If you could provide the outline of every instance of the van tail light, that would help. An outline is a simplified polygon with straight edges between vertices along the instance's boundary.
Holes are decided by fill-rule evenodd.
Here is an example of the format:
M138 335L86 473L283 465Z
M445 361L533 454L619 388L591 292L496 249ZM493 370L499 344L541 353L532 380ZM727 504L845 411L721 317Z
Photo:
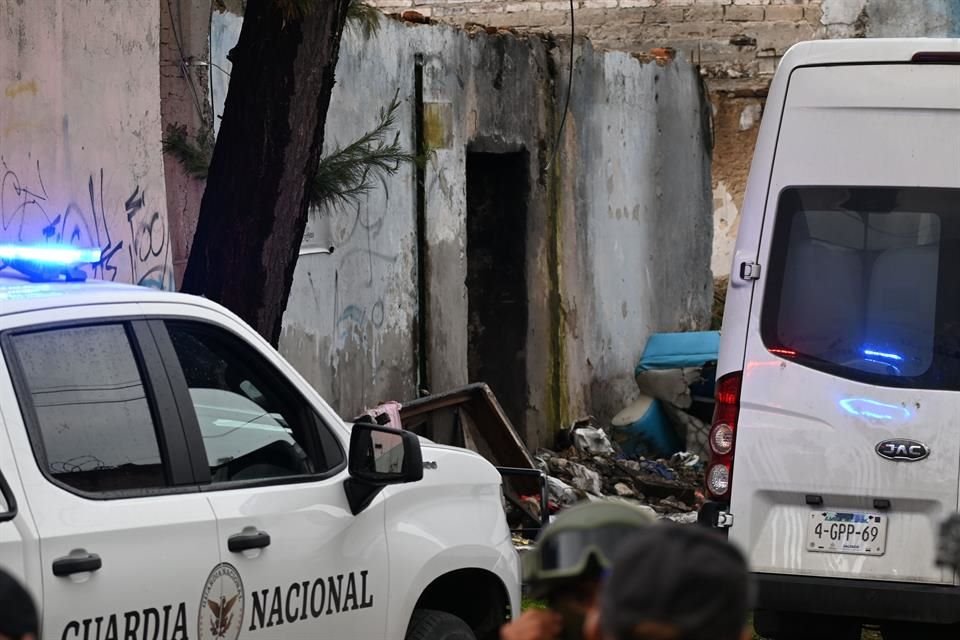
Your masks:
M706 489L712 498L729 501L733 471L733 465L742 380L742 372L734 372L721 377L717 382L715 397L716 402L712 424L708 439L710 451L710 459L706 472Z

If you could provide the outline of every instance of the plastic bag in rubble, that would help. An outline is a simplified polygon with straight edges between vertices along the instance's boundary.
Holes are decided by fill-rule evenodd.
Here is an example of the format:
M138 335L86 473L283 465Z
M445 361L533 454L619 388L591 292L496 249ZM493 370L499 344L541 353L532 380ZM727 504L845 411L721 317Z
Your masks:
M577 493L572 487L556 477L551 476L547 476L548 494L550 499L562 507L570 506L578 502L579 498Z
M613 455L614 451L613 447L606 433L599 429L591 427L577 427L573 432L573 442L576 449L582 453L588 453L594 455Z
M659 476L664 479L670 481L676 480L677 476L675 471L660 461L646 460L640 461L640 468L644 471L650 474Z
M660 516L660 519L664 519L681 524L693 524L697 522L698 516L697 512L683 512L679 513L674 513Z
M571 462L568 469L572 472L571 485L593 495L602 495L602 484L600 474L578 463Z
M698 466L701 460L699 455L689 451L683 451L675 454L671 457L670 462L675 465L680 465L692 468Z

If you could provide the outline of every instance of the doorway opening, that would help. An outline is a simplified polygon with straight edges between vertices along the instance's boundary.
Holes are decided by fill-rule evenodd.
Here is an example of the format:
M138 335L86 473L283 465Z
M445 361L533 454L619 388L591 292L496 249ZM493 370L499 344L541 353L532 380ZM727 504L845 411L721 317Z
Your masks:
M468 152L466 166L467 188L467 276L468 310L468 368L470 382L487 382L507 416L520 433L524 433L528 391L526 347L528 320L528 296L526 278L527 211L529 187L529 157L526 151L505 153Z

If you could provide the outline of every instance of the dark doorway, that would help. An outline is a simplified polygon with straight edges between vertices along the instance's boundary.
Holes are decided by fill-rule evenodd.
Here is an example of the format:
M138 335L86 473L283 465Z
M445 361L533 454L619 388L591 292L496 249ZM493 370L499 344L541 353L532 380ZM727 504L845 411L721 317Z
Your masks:
M526 276L526 241L529 159L526 151L508 153L467 152L467 276L468 306L468 368L471 382L485 382L490 386L511 422L522 434L525 426L525 410L527 405L526 344L528 318Z

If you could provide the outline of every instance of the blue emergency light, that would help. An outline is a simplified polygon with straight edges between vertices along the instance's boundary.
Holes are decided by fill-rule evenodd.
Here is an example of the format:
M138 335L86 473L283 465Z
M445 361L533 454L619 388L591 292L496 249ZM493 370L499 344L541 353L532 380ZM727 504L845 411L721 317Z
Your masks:
M11 267L35 281L59 280L61 276L68 281L85 281L86 275L80 266L100 263L102 251L98 248L80 248L69 245L51 244L22 245L16 244L0 244L0 268Z

